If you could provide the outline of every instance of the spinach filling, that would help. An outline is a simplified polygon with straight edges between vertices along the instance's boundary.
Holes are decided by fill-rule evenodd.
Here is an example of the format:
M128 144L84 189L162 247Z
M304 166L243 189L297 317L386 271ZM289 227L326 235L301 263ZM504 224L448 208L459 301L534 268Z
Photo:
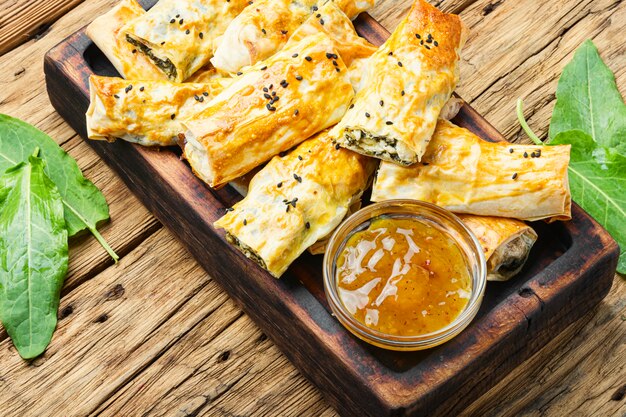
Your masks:
M237 237L226 231L226 237L227 241L237 247L244 255L258 264L263 268L267 270L267 267L263 259L257 254L249 247L241 242Z
M368 132L360 131L345 131L345 138L347 145L356 151L371 156L379 158L391 160L405 166L409 166L416 162L416 160L408 160L401 158L396 150L398 143L398 139L381 136L375 136ZM373 147L381 143L385 145L379 150L374 150L370 148ZM359 137L354 136L356 132Z
M171 62L169 58L162 59L158 57L153 53L151 48L128 35L126 35L126 40L133 45L137 47L140 51L151 59L155 64L158 67L171 79L176 79L177 75L177 71L175 65Z

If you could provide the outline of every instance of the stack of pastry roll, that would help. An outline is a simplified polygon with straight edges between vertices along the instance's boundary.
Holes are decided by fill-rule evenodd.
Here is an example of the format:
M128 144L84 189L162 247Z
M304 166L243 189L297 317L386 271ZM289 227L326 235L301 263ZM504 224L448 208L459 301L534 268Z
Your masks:
M211 62L219 71L234 73L240 71L243 67L251 65L272 55L281 49L287 42L294 32L308 17L313 16L323 25L327 24L320 10L325 3L332 2L351 19L374 5L375 0L255 0L236 17L230 24L223 35L216 40L217 45Z

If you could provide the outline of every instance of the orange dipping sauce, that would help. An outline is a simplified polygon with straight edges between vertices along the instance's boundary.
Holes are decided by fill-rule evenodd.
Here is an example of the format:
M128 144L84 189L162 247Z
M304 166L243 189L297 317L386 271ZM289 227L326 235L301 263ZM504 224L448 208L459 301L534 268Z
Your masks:
M338 295L350 314L369 328L387 334L399 336L415 336L436 331L452 323L467 306L471 293L471 276L461 251L449 235L427 222L412 218L392 218L380 217L372 220L368 228L352 234L337 259Z

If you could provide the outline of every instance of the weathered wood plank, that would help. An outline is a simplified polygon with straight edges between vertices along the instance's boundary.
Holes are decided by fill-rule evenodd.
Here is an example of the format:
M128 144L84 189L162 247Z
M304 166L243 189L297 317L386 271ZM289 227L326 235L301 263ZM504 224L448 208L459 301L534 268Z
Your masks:
M189 256L167 231L161 230L150 237L113 267L80 286L62 300L60 311L69 313L60 322L51 344L43 356L30 363L21 360L8 339L0 343L0 407L4 415L22 415L26 412L32 415L86 415L187 334L198 322L211 316L211 325L202 336L202 343L211 344L212 334L218 334L230 325L241 313L201 268ZM223 305L229 306L229 310L223 307L220 314L212 314Z
M586 416L590 415L615 416L626 415L626 402L622 393L625 385L626 367L624 360L626 356L626 296L626 283L618 277L615 281L611 292L600 306L575 323L525 363L514 371L466 410L463 416L528 416L551 415L557 416L574 415Z
M557 82L563 68L571 59L576 48L586 39L593 39L603 58L615 73L618 87L626 96L626 43L616 41L626 29L626 2L605 0L594 2L586 9L580 11L585 17L568 26L564 25L555 30L557 36L544 48L521 62L507 74L501 75L495 83L475 97L472 103L479 111L489 115L489 119L509 138L514 141L528 141L518 124L515 113L515 102L518 97L523 97L525 105L525 111L530 125L540 137L547 137L549 122L554 104ZM503 20L514 19L502 8ZM487 42L487 37L478 34L478 42ZM517 42L517 38L510 41Z
M84 0L52 0L44 1L22 0L15 0L3 3L2 12L0 15L0 54L4 54L19 45L31 39L34 39L43 34L57 19L65 14Z

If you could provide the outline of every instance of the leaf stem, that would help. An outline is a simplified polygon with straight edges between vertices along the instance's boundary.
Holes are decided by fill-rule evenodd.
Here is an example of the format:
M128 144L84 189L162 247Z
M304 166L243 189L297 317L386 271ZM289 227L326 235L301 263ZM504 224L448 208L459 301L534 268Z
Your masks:
M88 223L86 219L82 216L71 206L65 201L62 203L71 210L83 223L101 245L107 252L112 259L117 263L119 259L119 257L100 234L95 226Z
M38 157L38 156L40 149L39 147L35 147L35 148L32 155L34 157Z
M523 110L523 102L520 97L517 102L517 114L518 120L522 128L526 133L531 140L537 145L545 145L539 138L531 129L527 123L524 117Z

